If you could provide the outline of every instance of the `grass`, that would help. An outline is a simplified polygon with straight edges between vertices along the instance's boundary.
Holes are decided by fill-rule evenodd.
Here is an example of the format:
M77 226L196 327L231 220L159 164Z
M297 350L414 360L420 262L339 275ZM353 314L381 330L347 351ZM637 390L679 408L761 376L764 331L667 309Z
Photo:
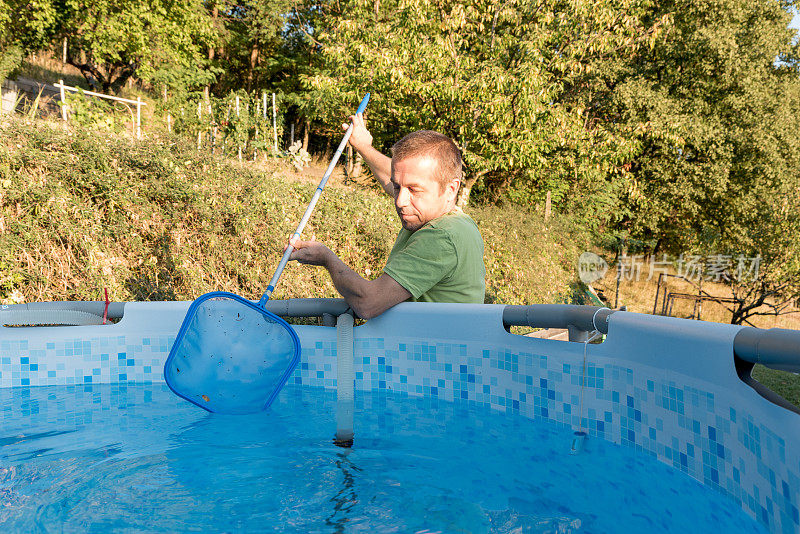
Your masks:
M796 406L800 406L800 376L792 373L767 368L761 365L756 365L752 372L753 378L785 399Z
M299 220L316 187L316 179L297 175L280 160L242 164L197 150L192 142L179 137L154 135L142 141L104 132L74 130L56 121L29 121L10 117L0 127L0 300L99 300L105 286L114 300L190 300L210 290L227 290L253 299L260 296L277 266L284 243ZM582 248L576 241L580 236L563 223L544 220L520 209L474 208L469 212L478 222L486 240L487 292L489 301L520 304L570 300L575 278L573 260ZM327 188L304 233L329 245L347 263L368 279L379 275L399 227L391 200L370 184L343 185L334 180ZM325 270L290 263L273 298L338 296Z

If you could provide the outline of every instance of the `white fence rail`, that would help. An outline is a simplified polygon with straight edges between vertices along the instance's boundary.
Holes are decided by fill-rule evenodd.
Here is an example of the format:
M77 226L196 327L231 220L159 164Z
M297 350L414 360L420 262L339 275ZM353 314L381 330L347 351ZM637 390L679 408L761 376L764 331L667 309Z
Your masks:
M80 88L67 86L63 84L63 80L58 80L60 81L54 86L60 89L60 97L63 120L67 121L67 107L65 99L65 91L80 92L86 95L110 100L120 102L127 107L131 114L133 123L135 127L135 134L137 138L141 138L141 109L146 103L142 102L140 96L135 100L122 98L86 90ZM136 104L135 122L133 119L133 111L127 104Z

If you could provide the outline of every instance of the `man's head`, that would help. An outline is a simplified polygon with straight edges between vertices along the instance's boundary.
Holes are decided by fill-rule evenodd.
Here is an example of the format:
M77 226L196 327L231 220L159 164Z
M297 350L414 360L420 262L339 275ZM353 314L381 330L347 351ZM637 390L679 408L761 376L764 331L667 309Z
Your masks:
M404 228L414 232L428 222L449 212L455 207L456 198L462 177L462 164L461 153L451 139L437 132L426 130L421 130L405 136L392 147L391 180L394 186L396 209Z

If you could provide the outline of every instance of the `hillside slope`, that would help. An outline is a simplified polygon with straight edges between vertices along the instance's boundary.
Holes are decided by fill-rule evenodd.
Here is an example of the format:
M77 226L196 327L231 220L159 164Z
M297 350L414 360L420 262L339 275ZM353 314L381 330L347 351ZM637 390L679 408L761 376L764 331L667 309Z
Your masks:
M197 151L189 142L177 137L156 137L138 141L121 136L68 129L62 123L6 118L0 126L0 300L4 302L101 299L105 287L114 301L190 299L210 290L225 290L258 299L275 269L287 236L293 231L313 193L316 181L296 174L279 159L264 164L240 163ZM575 276L574 262L587 241L556 220L546 224L539 216L514 208L473 208L468 211L476 219L486 241L487 301L509 303L561 302L570 300ZM304 234L325 242L359 273L369 278L379 276L399 226L391 200L374 186L332 184L326 189ZM337 296L326 272L322 269L289 264L273 298Z

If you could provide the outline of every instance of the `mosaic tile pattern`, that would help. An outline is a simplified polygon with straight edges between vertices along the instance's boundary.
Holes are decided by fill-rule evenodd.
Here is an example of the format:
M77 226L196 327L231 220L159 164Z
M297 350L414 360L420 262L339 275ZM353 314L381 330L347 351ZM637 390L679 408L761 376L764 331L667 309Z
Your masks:
M110 337L70 338L39 343L27 340L0 340L0 387L60 385L71 385L126 382L139 383L163 382L163 365L175 336L148 337L123 335Z
M541 354L513 348L471 343L434 343L423 340L370 337L355 338L355 385L358 390L387 389L454 402L472 402L534 418L546 418L576 429L584 428L590 435L637 449L732 497L744 510L775 532L800 532L800 462L794 448L787 458L787 444L777 431L759 422L735 392L708 391L709 386L693 378L633 364L621 365L612 358L588 357L585 378L581 358L561 353ZM26 340L0 338L0 387L131 382L138 383L163 382L162 370L173 336L123 336L59 339L39 344ZM301 363L290 380L294 384L336 388L336 342L332 329L303 328Z
M734 407L741 398L705 390L690 383L694 380L677 374L671 379L654 380L651 376L664 376L663 369L622 367L609 358L595 358L586 364L586 377L582 377L582 362L573 360L566 364L563 357L457 344L414 342L392 343L382 338L356 339L355 355L356 389L387 389L451 401L470 401L533 418L548 418L575 429L582 428L592 436L635 448L730 496L747 512L774 532L799 532L800 461L786 466L786 443L773 430L758 422L745 410ZM316 342L315 346L304 351L302 368L292 379L298 384L334 387L336 380L336 343Z

